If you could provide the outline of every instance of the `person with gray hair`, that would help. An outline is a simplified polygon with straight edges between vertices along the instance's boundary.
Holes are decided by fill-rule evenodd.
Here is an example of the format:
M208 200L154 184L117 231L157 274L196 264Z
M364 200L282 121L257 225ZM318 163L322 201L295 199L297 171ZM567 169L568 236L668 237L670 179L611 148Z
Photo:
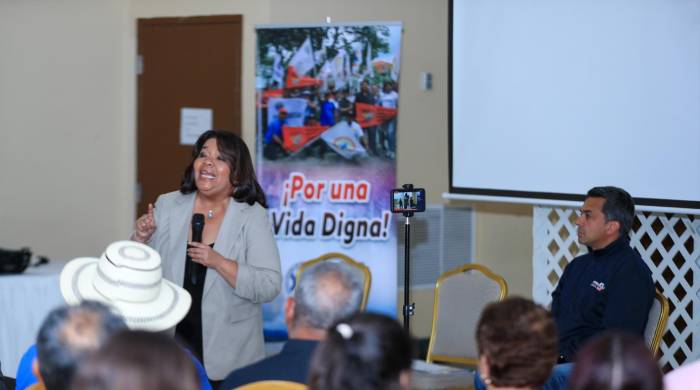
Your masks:
M302 383L306 383L311 358L318 343L325 338L327 328L340 319L348 316L360 310L363 290L363 284L348 264L327 261L311 266L301 274L292 297L288 297L285 306L285 319L288 329L289 339L280 353L243 368L238 369L229 374L221 384L220 389L231 389L249 383L264 380L282 380Z
M83 301L79 305L58 307L50 312L42 324L38 333L36 346L37 356L33 364L33 371L40 381L29 389L65 390L69 389L73 377L78 367L88 355L94 352L101 346L114 334L127 328L123 319L118 315L113 313L106 305L93 301Z

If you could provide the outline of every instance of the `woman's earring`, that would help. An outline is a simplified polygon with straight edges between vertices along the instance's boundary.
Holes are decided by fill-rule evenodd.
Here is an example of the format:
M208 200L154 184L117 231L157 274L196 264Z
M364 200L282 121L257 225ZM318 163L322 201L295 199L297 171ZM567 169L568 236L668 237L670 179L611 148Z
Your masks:
M492 379L489 377L482 374L480 374L481 380L487 385L491 385L492 383Z

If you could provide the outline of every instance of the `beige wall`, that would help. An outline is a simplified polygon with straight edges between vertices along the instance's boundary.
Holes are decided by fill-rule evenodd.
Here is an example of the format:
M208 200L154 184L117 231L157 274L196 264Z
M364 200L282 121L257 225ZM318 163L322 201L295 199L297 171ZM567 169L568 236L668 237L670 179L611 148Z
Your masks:
M335 22L375 21L402 21L403 30L398 149L398 181L419 184L427 189L429 203L444 203L440 195L448 190L447 129L447 0L234 0L63 0L31 0L23 1L0 1L0 142L0 175L3 185L0 195L0 246L30 245L35 252L59 258L98 254L108 242L127 236L133 222L135 170L135 66L136 18L225 14L243 14L243 136L250 146L254 144L254 110L255 24L323 23L328 15ZM532 219L530 206L478 203L476 207L476 260L506 277L513 293L531 296ZM417 291L413 300L421 302L416 320L416 332L426 335L432 309L432 291ZM433 91L420 91L419 72L433 73Z
M131 60L124 53L128 30L128 7L126 3L114 1L71 0L62 2L30 0L26 1L0 1L0 184L0 247L30 246L35 252L59 259L84 254L97 254L111 241L124 235L125 229L131 222L133 204L133 147L129 141L133 132L132 107L133 93L126 83L133 82Z

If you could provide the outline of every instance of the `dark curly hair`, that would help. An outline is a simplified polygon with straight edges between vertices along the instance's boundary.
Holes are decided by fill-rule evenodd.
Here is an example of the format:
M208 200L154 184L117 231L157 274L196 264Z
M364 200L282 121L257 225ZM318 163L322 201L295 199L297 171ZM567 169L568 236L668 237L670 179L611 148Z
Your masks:
M640 336L618 332L606 332L593 339L581 349L577 356L576 364L568 381L568 388L572 390L618 390L625 389L648 390L663 390L662 374L658 365L652 354L647 348Z
M221 130L208 130L201 135L195 143L191 162L185 170L180 187L180 192L186 195L197 190L194 178L194 163L206 142L211 138L215 138L219 152L229 166L230 172L229 180L233 188L232 196L235 200L253 205L257 201L261 206L267 207L265 195L257 180L249 150L242 139L229 131Z
M401 373L410 370L412 361L410 337L395 320L383 315L368 313L357 313L337 322L329 328L327 338L317 348L312 359L309 377L309 390L345 390L360 389L369 390L392 389L399 387Z
M527 299L519 297L513 297L488 305L482 313L477 328L477 342L479 355L486 358L491 382L494 386L532 387L538 388L544 384L557 360L558 348L558 337L555 324L550 315L544 308Z

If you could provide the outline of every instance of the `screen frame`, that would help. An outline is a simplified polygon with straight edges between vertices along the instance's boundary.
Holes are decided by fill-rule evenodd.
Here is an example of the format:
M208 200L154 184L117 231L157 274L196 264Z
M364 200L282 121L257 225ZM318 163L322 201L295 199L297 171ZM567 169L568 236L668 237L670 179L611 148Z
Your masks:
M449 193L442 194L444 199L456 199L530 204L537 205L543 204L550 205L570 205L574 202L582 202L585 198L585 194L508 190L488 188L456 187L453 181L454 174L453 137L453 54L454 0L448 0L448 121L448 167ZM637 197L633 197L638 210L663 211L668 211L692 214L700 214L700 201L677 199L672 199Z

